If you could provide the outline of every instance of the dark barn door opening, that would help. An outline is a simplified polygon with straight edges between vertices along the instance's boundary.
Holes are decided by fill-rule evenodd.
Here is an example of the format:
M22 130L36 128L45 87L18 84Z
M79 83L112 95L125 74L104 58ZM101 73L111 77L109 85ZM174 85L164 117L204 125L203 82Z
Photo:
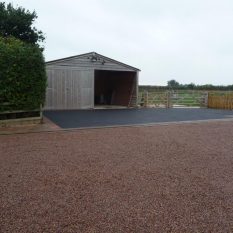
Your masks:
M132 96L136 90L136 72L116 71L95 70L95 75L94 92L95 100L94 98L95 106L102 105L128 106L130 105L130 101Z

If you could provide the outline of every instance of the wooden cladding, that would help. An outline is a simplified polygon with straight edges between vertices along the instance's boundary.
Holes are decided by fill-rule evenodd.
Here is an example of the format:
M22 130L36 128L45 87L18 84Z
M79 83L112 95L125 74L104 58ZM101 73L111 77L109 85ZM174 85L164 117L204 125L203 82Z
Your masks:
M47 62L46 65L48 67L57 67L66 69L67 68L74 68L80 70L88 70L86 69L93 70L104 70L123 71L137 71L137 69L121 63L105 57L101 55L97 55L102 59L95 61L91 61L93 60L89 59L91 54L90 53L82 55L71 57L72 58L63 59L55 61Z
M232 92L230 93L209 93L208 100L208 107L211 108L224 109L233 110L233 94Z
M46 102L44 108L46 110L80 109L90 109L95 107L95 104L108 105L136 106L137 102L138 86L138 73L140 70L136 68L96 53L94 52L75 56L51 61L46 63L47 76L48 78L46 96Z
M137 72L116 71L90 70L63 69L49 66L47 69L48 83L46 95L46 102L44 108L46 110L54 110L77 109L90 109L95 107L95 103L103 105L118 105L122 106L135 107L137 102ZM105 102L103 104L100 99L104 98Z
M47 69L48 85L46 95L46 101L44 109L49 110L74 109L78 109L93 108L94 106L93 94L94 90L94 71L83 71L68 69Z

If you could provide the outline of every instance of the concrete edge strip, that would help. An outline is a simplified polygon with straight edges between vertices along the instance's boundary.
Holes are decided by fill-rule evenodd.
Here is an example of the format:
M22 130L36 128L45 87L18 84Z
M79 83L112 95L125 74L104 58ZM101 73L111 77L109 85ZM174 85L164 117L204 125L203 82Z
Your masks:
M103 129L114 128L133 127L150 127L159 125L164 126L170 125L189 124L209 123L218 122L226 122L233 121L233 118L229 118L225 119L214 119L202 120L182 121L161 122L153 123L137 124L117 125L100 126L90 127L70 128L65 129L61 128L53 130L44 130L38 131L18 132L9 132L1 133L0 131L0 136L5 135L27 134L41 133L45 133L64 132L72 132L82 130L88 130Z

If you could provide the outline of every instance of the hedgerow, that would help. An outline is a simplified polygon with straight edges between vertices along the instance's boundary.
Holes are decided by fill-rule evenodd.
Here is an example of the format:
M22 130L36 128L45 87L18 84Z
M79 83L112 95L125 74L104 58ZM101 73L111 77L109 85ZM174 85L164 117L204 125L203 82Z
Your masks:
M41 49L36 45L24 42L13 37L3 38L0 37L0 111L32 110L37 109L43 104L45 100L46 82L46 78L45 63L43 55Z

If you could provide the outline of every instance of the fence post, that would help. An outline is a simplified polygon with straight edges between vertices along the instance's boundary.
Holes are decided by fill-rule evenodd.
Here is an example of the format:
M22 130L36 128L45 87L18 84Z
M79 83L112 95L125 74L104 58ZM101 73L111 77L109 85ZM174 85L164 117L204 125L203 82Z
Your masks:
M209 106L209 92L206 92L204 103L204 106L208 108Z
M147 107L148 107L148 91L144 91L144 105L142 106Z
M171 92L169 91L167 91L167 100L166 107L169 108L171 107Z
M40 120L41 124L43 121L43 117L42 108L42 104L40 104Z

